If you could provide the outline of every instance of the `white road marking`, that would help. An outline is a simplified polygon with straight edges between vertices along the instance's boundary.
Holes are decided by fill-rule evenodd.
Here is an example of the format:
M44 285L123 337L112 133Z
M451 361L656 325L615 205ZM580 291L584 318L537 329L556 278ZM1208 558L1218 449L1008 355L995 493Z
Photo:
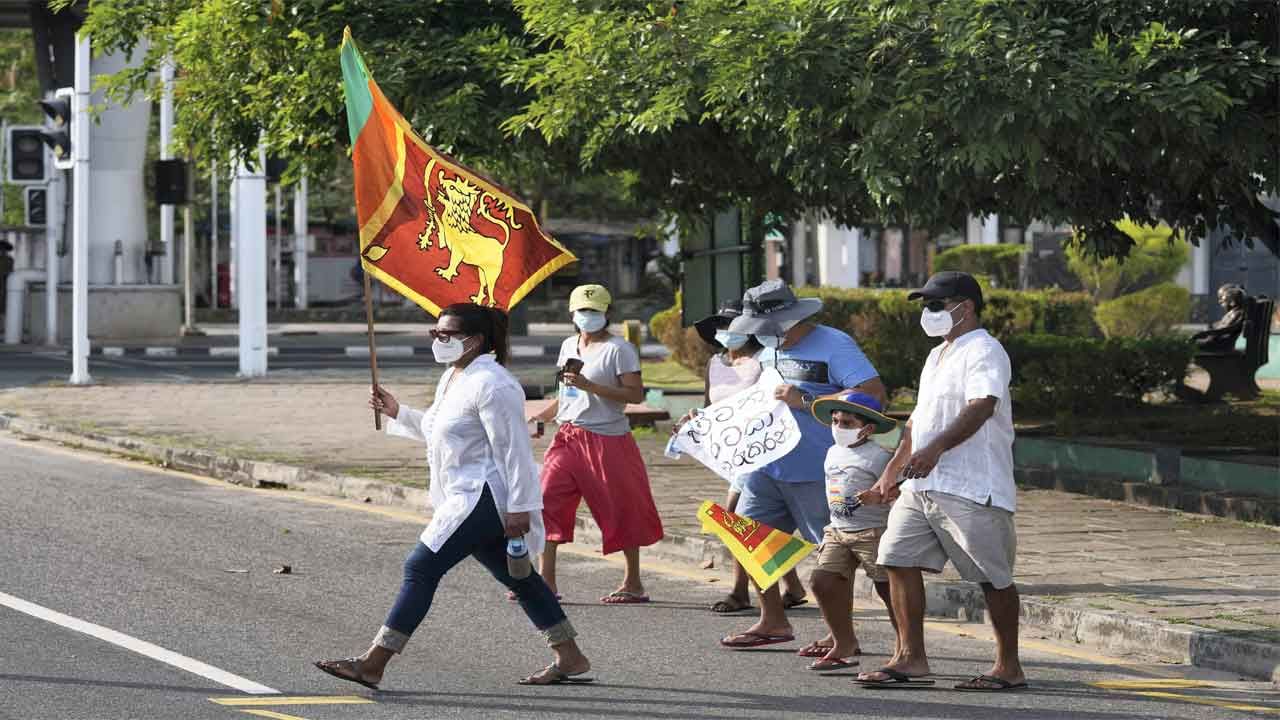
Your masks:
M0 604L31 616L99 639L245 693L256 695L279 694L278 690L262 685L212 666L131 636L58 612L4 593L0 591Z

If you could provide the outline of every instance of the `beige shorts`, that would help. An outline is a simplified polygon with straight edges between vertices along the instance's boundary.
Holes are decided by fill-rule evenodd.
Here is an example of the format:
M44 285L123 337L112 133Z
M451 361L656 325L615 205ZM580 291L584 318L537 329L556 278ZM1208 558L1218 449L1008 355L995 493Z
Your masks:
M1013 570L1016 551L1016 537L1013 513L998 507L983 505L955 495L933 491L904 492L892 507L877 559L879 565L891 567L913 567L940 573L948 559L966 581L988 583L998 590L1013 585Z
M884 569L876 564L877 554L885 528L875 528L859 531L844 531L829 527L824 530L823 541L817 550L817 570L842 576L848 580L852 580L857 567L861 565L868 577L874 582L887 582L888 577Z

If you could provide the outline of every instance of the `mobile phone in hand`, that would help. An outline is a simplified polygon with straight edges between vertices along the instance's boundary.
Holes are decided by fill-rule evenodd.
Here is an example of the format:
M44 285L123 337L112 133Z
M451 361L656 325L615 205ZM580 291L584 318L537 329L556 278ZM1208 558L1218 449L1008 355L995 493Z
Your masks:
M576 374L581 373L584 366L583 360L576 358L569 358L565 363L562 371L565 373L572 373Z

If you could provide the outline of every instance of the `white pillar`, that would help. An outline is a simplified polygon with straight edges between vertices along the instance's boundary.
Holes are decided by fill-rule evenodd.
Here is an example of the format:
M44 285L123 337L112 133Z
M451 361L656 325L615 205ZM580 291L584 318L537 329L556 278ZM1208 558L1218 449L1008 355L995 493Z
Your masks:
M274 228L273 261L274 305L277 311L282 308L283 291L282 284L283 277L282 272L282 247L283 239L282 210L283 206L282 197L282 187L278 181L274 189Z
M46 250L45 345L54 346L58 344L58 288L60 272L58 251L62 243L65 227L65 180L63 171L55 169L48 185L46 197Z
M234 215L233 222L237 247L239 282L239 375L243 377L264 376L267 371L266 203L265 151L261 146L258 151L258 161L252 171L243 160L238 163L233 188Z
M169 160L173 158L171 150L174 120L173 91L174 68L171 60L167 59L161 63L160 69L162 89L159 111L159 128L160 160ZM174 205L163 203L160 207L160 238L164 254L157 259L160 263L159 282L166 285L174 283L175 247L175 228Z
M294 247L293 251L295 296L294 304L297 309L307 309L307 263L309 250L308 195L308 179L304 170L295 189L294 198Z
M832 223L828 220L819 216L816 223L815 232L817 279L818 285L831 285L834 279L832 271L833 249L832 245L835 240Z
M1210 287L1211 275L1211 234L1207 232L1201 239L1198 245L1193 246L1191 259L1192 267L1191 290L1194 295L1207 295L1215 292Z
M219 205L218 168L215 158L211 163L210 177L211 189L210 234L210 288L209 305L210 309L216 309L218 302L218 261Z
M846 269L849 280L848 287L857 288L861 287L861 260L862 232L860 228L850 228L847 232L845 241L846 251Z
M72 304L72 371L69 383L79 385L92 383L88 368L90 346L88 336L88 268L90 212L90 100L91 84L89 35L82 33L76 33L72 134L72 154L74 159L73 180L73 240L72 279L73 283Z
M89 189L95 209L90 227L88 271L93 285L113 282L117 242L122 250L122 284L146 283L145 254L148 248L148 230L144 176L151 115L151 103L139 94L125 106L111 101L99 90L93 93L92 102L103 109L90 121L89 138L93 145ZM117 73L137 65L147 47L141 44L131 56L121 53L93 57L90 68L93 76Z
M981 237L981 244L988 245L992 245L999 244L1001 240L999 230L999 216L995 214L985 216L982 220Z
M237 218L238 164L232 163L232 177L229 198L230 237L229 242L229 286L230 308L238 309L238 298L240 292L238 266L239 259L238 254L239 250L237 241L239 232Z

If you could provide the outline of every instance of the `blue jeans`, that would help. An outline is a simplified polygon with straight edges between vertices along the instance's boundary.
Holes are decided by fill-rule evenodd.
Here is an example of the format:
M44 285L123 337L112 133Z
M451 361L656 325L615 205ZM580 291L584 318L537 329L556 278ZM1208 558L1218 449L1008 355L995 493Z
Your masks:
M781 482L762 472L756 471L741 478L741 494L735 514L752 519L786 533L798 531L806 541L821 544L825 526L831 521L824 480L809 482Z
M428 613L440 580L456 565L468 556L473 556L492 573L494 577L514 593L528 617L538 629L544 632L566 623L566 616L554 594L536 571L518 581L508 574L505 531L487 485L476 507L436 553L420 541L404 562L404 578L399 594L386 619L385 626L406 636L412 635Z

